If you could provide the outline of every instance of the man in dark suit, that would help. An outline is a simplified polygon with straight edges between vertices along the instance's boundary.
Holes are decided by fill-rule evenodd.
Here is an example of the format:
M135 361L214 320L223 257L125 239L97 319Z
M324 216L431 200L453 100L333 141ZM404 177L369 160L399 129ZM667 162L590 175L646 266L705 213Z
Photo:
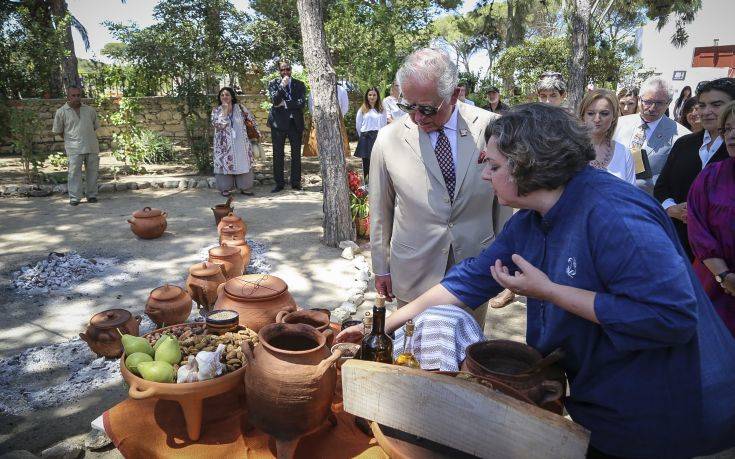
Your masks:
M285 185L284 176L285 141L288 136L291 149L291 170L290 183L293 190L301 190L301 144L304 127L303 109L306 102L306 88L303 82L291 78L291 64L284 61L279 63L279 72L281 77L270 82L268 86L268 93L272 104L267 123L271 130L273 149L273 174L276 185L271 192L282 191Z
M674 223L681 243L691 261L693 257L689 244L687 233L687 196L692 185L698 174L706 165L726 159L728 155L725 144L717 132L718 118L722 107L735 98L735 78L722 78L716 80L703 82L698 85L697 92L699 111L704 129L700 132L682 136L674 144L654 188L654 195L662 204Z

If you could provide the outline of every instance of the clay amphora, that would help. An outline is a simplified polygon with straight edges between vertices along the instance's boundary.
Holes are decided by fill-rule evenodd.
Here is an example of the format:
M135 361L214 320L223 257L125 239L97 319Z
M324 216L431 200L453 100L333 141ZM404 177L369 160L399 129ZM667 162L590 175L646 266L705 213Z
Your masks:
M122 309L111 309L93 315L90 320L85 333L78 334L89 346L92 351L99 356L111 358L118 357L122 354L123 350L121 339L121 334L129 334L137 337L139 332L139 327L142 317L138 316L133 317L129 311Z
M312 327L302 324L270 324L262 328L258 334L260 344L252 352L248 346L242 347L248 362L244 378L246 389L248 418L251 424L276 439L277 458L292 458L299 438L320 428L331 414L330 408L334 394L336 381L336 370L334 364L342 354L339 350L332 354L326 344L325 336ZM333 414L330 420L334 421Z
M330 316L322 311L324 310L299 310L292 312L280 311L276 317L276 323L301 324L312 326L327 337L327 346L331 348L334 338L334 334L330 327Z
M218 247L215 247L209 250L209 261L215 263L223 265L225 270L225 278L230 279L242 275L244 269L243 260L241 254L241 250L237 247L232 247L222 244Z
M189 268L189 275L186 281L186 289L194 301L202 308L210 311L217 298L217 289L221 283L226 282L226 273L224 265L206 261L208 262L198 263Z
M217 227L220 239L223 237L223 233L227 235L230 239L233 235L240 239L244 238L247 231L247 226L243 220L232 212L231 211L228 215L222 218ZM222 230L227 229L227 232Z
M221 240L221 244L240 249L244 267L247 268L250 262L251 256L251 249L248 243L242 238L222 237Z
M232 205L233 196L229 196L225 204L218 204L211 208L213 212L215 220L215 226L218 226L222 218L235 211Z
M213 309L229 309L237 311L240 315L239 320L240 325L245 326L257 332L265 325L275 323L276 316L281 311L291 312L296 310L296 304L288 291L288 287L284 281L276 276L260 274L253 275L243 275L228 281L218 287L218 296Z
M148 207L133 213L133 218L127 220L134 234L143 239L152 239L160 237L164 232L167 226L167 213L159 209Z
M189 316L192 308L192 299L189 293L180 287L167 284L151 291L146 305L145 312L148 316L158 327L174 325L184 323Z

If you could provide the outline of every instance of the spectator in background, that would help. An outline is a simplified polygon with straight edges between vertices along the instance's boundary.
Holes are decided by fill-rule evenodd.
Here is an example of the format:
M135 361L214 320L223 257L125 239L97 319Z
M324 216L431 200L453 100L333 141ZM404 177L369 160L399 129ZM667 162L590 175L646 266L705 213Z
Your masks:
M387 116L386 111L381 102L378 89L375 87L371 87L365 92L363 104L357 112L356 119L356 128L359 138L355 156L362 158L364 179L367 183L370 170L370 162L371 152L376 139L378 131L387 124Z
M692 96L692 91L690 86L685 86L681 91L678 98L676 100L673 107L673 119L680 122L681 116L681 111L683 103Z
M629 115L619 118L613 139L628 147L636 162L637 186L648 193L653 195L653 187L664 165L674 143L679 137L691 132L673 120L664 116L665 111L671 101L671 92L669 82L659 77L652 77L643 82L640 91L640 113Z
M735 98L735 78L722 78L717 80L701 82L697 87L697 97L703 128L701 132L683 136L676 141L656 183L653 194L662 204L667 213L672 219L682 244L690 260L695 259L689 245L687 227L688 216L687 207L687 197L693 182L705 166L728 158L727 148L718 132L718 119L724 107Z
M725 160L706 166L694 182L688 197L688 237L695 255L694 270L708 296L731 333L735 336L735 226L735 147L735 102L731 102L722 109L719 120L719 132L724 142L728 155Z
M486 92L486 96L488 103L483 108L493 113L501 114L509 110L509 106L501 101L501 97L500 92L498 88L492 85Z
M383 105L386 109L387 121L389 124L406 114L397 105L400 101L400 90L398 85L395 81L391 84L389 95L383 99Z
M458 100L461 102L474 106L475 106L475 102L471 100L466 98L467 94L467 87L465 82L460 82L458 83L459 93Z
M550 104L554 106L562 106L566 97L566 84L561 73L557 72L547 71L542 74L538 80L536 88L539 102Z
M698 98L695 96L686 100L682 105L680 116L678 122L694 133L702 132L702 128L698 105Z
M97 180L99 164L99 144L95 131L99 128L99 124L96 111L91 107L81 102L81 89L71 85L67 90L67 102L55 112L52 130L54 134L63 136L65 149L68 159L68 192L71 206L78 206L83 193L89 203L97 203ZM85 191L82 190L82 164L85 169Z
M639 100L638 95L639 93L638 88L633 87L629 88L624 88L619 91L617 95L618 100L620 109L620 116L625 116L633 114L638 112Z
M349 140L344 123L344 117L349 109L349 100L348 93L341 84L337 83L336 89L339 113L339 128L342 141L343 151L346 157L350 154ZM303 157L314 157L318 156L318 146L316 136L316 128L314 118L313 94L310 93L308 99L309 110L311 114L311 118L306 137L308 140L303 150Z
M603 89L596 89L586 93L581 102L578 116L585 124L589 130L596 157L590 163L593 167L604 170L630 183L635 185L635 173L633 160L629 149L624 145L611 139L618 121L618 109L617 98L613 92Z

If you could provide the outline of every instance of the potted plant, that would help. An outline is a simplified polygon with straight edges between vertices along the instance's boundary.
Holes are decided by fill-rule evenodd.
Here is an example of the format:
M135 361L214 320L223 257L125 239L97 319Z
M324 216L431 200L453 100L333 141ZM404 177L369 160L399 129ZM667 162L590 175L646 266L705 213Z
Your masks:
M361 184L360 176L351 169L348 173L348 182L350 193L350 207L352 219L353 219L358 237L369 238L369 208L367 187Z

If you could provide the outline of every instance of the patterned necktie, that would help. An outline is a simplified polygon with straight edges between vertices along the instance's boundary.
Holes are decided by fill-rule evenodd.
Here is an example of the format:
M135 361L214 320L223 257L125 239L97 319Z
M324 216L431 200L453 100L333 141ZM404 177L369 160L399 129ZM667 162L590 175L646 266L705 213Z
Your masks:
M453 202L456 181L455 170L450 143L448 138L445 134L443 130L440 129L438 139L435 148L435 152L447 189L451 202Z
M637 148L640 149L646 140L646 131L649 127L645 121L642 121L641 125L637 127L635 131L632 138L630 147L633 149Z

